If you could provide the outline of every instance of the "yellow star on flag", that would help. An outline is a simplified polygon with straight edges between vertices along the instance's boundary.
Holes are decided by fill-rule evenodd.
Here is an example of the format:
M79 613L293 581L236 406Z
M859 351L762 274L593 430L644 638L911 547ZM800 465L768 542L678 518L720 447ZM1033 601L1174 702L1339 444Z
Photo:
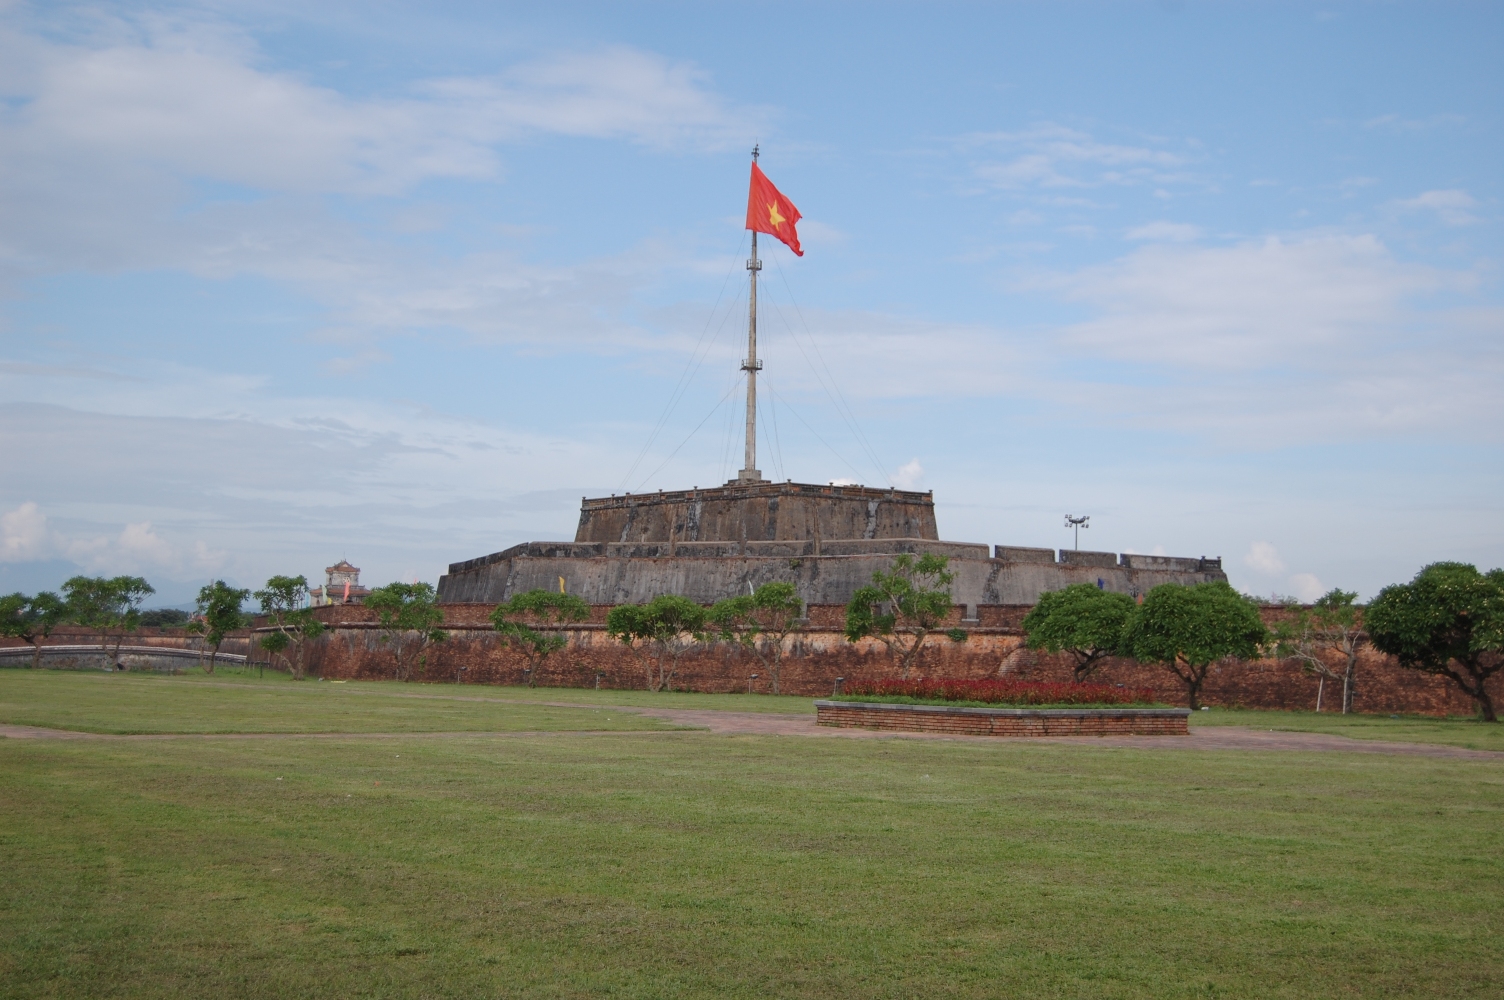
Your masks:
M770 224L775 227L786 221L785 217L781 215L778 211L776 204L770 204L768 207Z

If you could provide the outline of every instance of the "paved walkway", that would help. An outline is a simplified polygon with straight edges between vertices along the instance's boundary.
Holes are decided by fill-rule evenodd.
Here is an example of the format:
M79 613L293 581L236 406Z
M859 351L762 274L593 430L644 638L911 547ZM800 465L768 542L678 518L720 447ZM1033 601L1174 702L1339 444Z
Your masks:
M1504 752L1474 750L1444 745L1356 739L1337 735L1306 732L1267 731L1235 726L1194 728L1190 736L1058 737L1011 738L941 734L884 732L817 726L814 716L626 706L599 706L624 713L633 713L723 735L797 736L860 739L901 739L1082 744L1096 747L1166 750L1239 750L1371 753L1504 762ZM129 741L180 739L347 739L521 737L556 735L611 735L650 736L676 732L672 730L556 731L481 732L469 731L398 733L276 733L106 735L0 723L0 737L18 739L47 739ZM580 707L571 703L559 703L559 707Z
M1092 736L1024 737L963 736L947 734L885 732L818 726L813 715L783 715L655 708L635 710L647 716L725 734L789 735L876 738L961 740L992 742L1047 742L1136 749L1336 751L1504 761L1504 752L1482 751L1444 745L1355 739L1339 735L1305 732L1267 731L1235 726L1195 727L1190 736L1140 736L1098 737Z

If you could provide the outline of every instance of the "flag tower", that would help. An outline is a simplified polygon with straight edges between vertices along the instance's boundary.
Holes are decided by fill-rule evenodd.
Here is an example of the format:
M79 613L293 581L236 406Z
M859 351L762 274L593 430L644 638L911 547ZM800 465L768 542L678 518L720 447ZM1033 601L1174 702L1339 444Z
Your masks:
M763 366L757 355L757 276L763 265L758 255L758 232L767 233L782 241L797 255L803 255L795 227L801 217L796 207L767 179L758 166L759 146L753 148L746 226L751 232L751 254L746 265L749 272L749 303L748 350L741 366L747 377L745 466L733 482L741 484L766 482L756 467L756 376Z
M746 264L749 275L749 303L748 350L741 366L747 377L746 416L745 468L739 472L736 482L741 483L764 482L760 471L756 467L756 383L757 373L763 366L757 355L757 276L763 265L758 256L758 231L754 228L751 233L751 252ZM755 145L751 155L755 169L760 147Z

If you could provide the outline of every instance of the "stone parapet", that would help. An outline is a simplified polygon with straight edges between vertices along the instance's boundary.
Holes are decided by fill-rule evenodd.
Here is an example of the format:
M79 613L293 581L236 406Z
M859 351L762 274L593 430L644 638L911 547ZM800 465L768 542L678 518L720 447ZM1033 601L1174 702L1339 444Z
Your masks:
M938 539L932 494L922 492L850 486L760 482L729 485L721 487L583 499L575 541L583 543L636 543L817 541L831 539L915 538L933 540Z

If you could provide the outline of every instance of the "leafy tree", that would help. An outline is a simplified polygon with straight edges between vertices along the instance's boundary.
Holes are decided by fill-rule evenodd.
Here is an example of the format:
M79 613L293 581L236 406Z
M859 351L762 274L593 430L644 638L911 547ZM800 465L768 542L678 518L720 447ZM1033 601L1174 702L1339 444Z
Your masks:
M583 599L575 595L554 592L544 589L534 589L514 596L493 610L490 619L497 632L509 643L523 652L529 659L528 686L536 686L544 663L550 655L565 648L568 638L555 632L539 632L535 626L550 625L554 626L583 621L589 617L590 607Z
M224 639L229 633L246 625L248 620L241 610L241 604L251 595L249 590L230 587L220 579L200 589L197 601L197 615L187 628L202 635L211 648L211 655L205 672L212 675L216 664L217 655Z
M371 591L364 601L366 606L376 610L383 634L380 640L391 644L395 655L397 680L409 681L416 670L420 673L426 662L426 651L433 644L447 640L449 634L438 627L444 622L444 614L435 602L435 590L432 584L395 582Z
M268 618L273 631L260 639L259 644L274 656L279 656L287 663L292 680L302 680L305 675L306 642L325 633L326 626L316 617L312 608L305 606L308 590L307 578L301 575L294 577L276 575L268 580L265 587L253 595L260 603L262 614ZM293 650L292 656L286 655L289 648Z
M1134 599L1124 594L1106 591L1090 584L1073 584L1062 589L1044 593L1023 620L1022 627L1026 634L1026 646L1031 649L1044 649L1052 653L1067 652L1074 660L1073 681L1084 682L1106 657L1123 654L1124 631L1136 607Z
M1472 565L1453 562L1439 562L1424 567L1409 584L1386 586L1365 610L1365 622L1374 648L1396 656L1402 667L1445 677L1476 701L1482 720L1496 723L1497 714L1485 682L1504 667L1504 569L1482 574Z
M786 582L768 582L758 587L752 594L736 596L716 603L708 612L709 622L722 639L735 642L754 653L772 678L772 693L779 694L781 666L786 637L802 628L803 605L794 584Z
M1309 608L1292 608L1292 617L1276 624L1273 634L1277 643L1276 655L1298 660L1307 672L1318 676L1323 686L1327 679L1342 683L1341 714L1351 714L1356 666L1360 650L1369 640L1362 623L1362 606L1356 603L1357 593L1333 589L1321 597ZM1341 656L1343 663L1341 669L1334 668L1330 661ZM1318 710L1322 701L1318 693Z
M646 603L639 605L621 605L612 609L607 618L607 633L635 651L645 648L650 652L644 659L647 677L647 686L650 691L671 690L680 657L697 643L706 640L707 610L687 597L675 595L661 595Z
M188 624L191 617L189 613L180 609L172 608L157 608L141 612L138 622L141 627L182 627Z
M32 667L38 667L41 641L49 636L54 628L67 619L67 606L55 593L44 591L30 597L19 592L0 598L0 635L18 638L33 646Z
M938 631L952 609L951 585L955 576L947 570L949 558L927 553L916 559L911 553L897 556L889 570L874 572L872 584L858 589L847 606L845 629L847 639L852 642L868 636L878 639L899 662L901 676L905 679L929 637ZM942 633L955 642L966 642L967 634L957 627Z
M120 670L119 651L125 636L138 628L141 602L156 590L143 578L123 575L111 578L75 576L64 583L62 588L67 606L67 620L99 633L102 649L109 656L113 669ZM113 650L108 646L111 636L116 637Z
M1169 582L1152 589L1130 619L1125 638L1125 646L1137 660L1162 664L1186 685L1189 708L1199 710L1199 694L1213 664L1227 658L1254 658L1269 639L1268 631L1262 623L1257 606L1221 581L1186 586Z

